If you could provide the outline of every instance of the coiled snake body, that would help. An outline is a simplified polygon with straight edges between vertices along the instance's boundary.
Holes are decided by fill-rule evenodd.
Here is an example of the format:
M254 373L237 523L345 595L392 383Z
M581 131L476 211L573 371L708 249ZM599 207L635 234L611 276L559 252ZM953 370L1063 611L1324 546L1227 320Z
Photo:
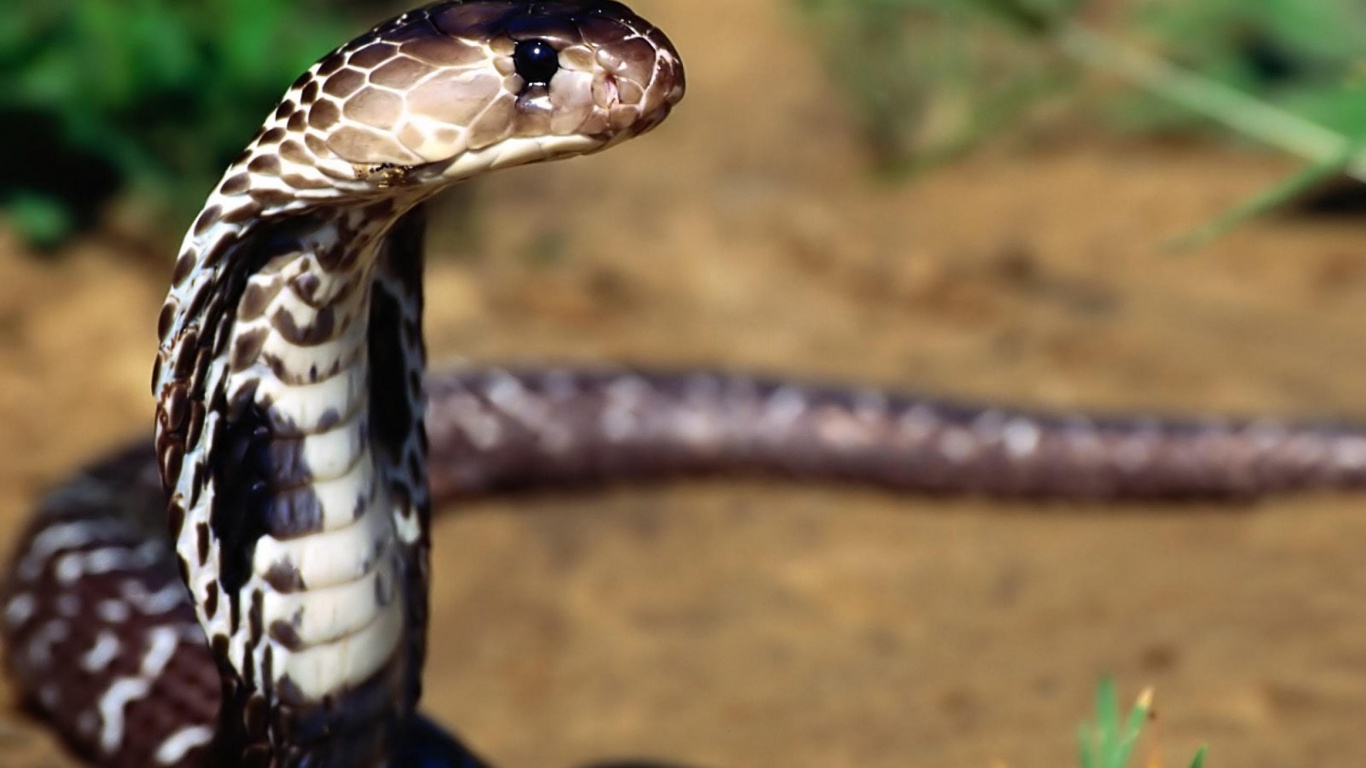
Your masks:
M158 401L155 445L139 445L94 466L47 495L19 550L3 596L3 629L10 668L28 697L75 749L99 766L349 766L481 764L416 716L426 623L428 517L431 500L514 487L724 470L762 471L919 490L1062 496L1247 495L1295 487L1360 485L1366 478L1366 437L1355 429L1308 425L1091 419L971 407L722 374L613 371L458 371L427 379L421 333L422 201L451 184L496 168L594 152L656 126L684 94L681 62L665 35L619 4L586 0L536 3L474 0L438 3L386 22L322 59L294 84L243 155L230 167L185 239L159 326L162 342L152 383Z

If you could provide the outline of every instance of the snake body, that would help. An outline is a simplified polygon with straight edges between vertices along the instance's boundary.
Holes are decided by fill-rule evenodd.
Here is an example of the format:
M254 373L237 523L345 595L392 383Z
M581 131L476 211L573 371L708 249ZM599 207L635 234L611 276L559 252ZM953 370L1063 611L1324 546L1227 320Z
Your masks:
M290 766L479 765L477 758L415 717L425 639L429 508L434 500L515 488L722 471L768 472L804 478L874 483L905 490L1066 497L1242 496L1301 487L1348 487L1366 484L1366 431L1347 426L1088 418L982 407L719 373L540 370L459 370L427 379L421 329L422 201L453 183L497 168L597 151L656 126L684 94L677 52L660 31L615 2L440 2L388 21L326 56L298 80L215 190L184 240L159 328L162 341L152 382L158 400L156 437L97 463L48 494L22 540L0 603L9 666L29 701L96 766Z
M435 373L427 379L430 489L434 502L512 490L718 472L766 473L802 479L870 483L904 491L1086 499L1235 498L1306 488L1366 487L1366 431L1350 425L1097 418L960 404L862 389L806 385L734 374L613 369L464 369ZM35 709L55 726L75 750L100 766L204 766L218 725L222 696L219 672L178 574L174 552L165 534L165 495L152 441L139 441L87 468L48 493L18 544L16 558L0 602L9 668Z
M442 2L401 15L339 48L298 79L211 196L184 241L160 321L161 348L152 382L158 398L156 446L180 571L225 682L217 749L224 760L245 765L381 766L397 759L419 694L426 628L428 494L422 396L421 261L405 244L419 237L421 202L453 183L491 170L599 150L655 127L683 95L683 71L670 42L650 24L614 2Z

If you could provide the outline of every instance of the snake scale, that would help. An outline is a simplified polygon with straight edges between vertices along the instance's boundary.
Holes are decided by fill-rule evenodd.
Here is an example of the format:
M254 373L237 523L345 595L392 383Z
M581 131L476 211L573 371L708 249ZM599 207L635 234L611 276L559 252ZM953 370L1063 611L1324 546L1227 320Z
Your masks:
M7 662L28 702L95 766L473 766L485 763L416 714L425 641L429 509L434 501L540 485L569 485L707 472L758 472L808 479L871 483L899 490L1075 498L1249 496L1292 488L1366 486L1366 430L1335 424L1099 418L977 406L722 373L559 369L455 370L426 377L421 324L422 202L453 183L504 167L595 152L657 126L684 94L683 65L665 35L621 5L600 0L439 2L385 22L325 57L299 78L222 180L185 237L162 316L153 388L158 399L156 435L89 467L48 494L21 540L0 601Z

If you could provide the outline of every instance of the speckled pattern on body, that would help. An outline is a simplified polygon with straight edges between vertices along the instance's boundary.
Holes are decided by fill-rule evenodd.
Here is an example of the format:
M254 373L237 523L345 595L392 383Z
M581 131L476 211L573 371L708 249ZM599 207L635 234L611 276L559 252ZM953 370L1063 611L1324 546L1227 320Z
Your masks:
M1348 424L1290 424L1267 421L1180 421L1058 414L956 403L861 389L811 385L728 373L549 369L457 369L433 375L426 381L431 493L434 501L528 488L658 479L663 476L724 472L774 473L796 479L871 483L911 492L973 493L1050 498L1241 498L1305 488L1349 488L1366 486L1366 428ZM163 755L185 755L189 766L215 730L219 699L218 674L177 578L173 552L157 538L164 500L151 441L142 441L57 488L46 498L22 543L3 603L5 635L19 682L77 746L108 733L124 736L129 764L148 764L153 746ZM179 630L173 658L145 660L148 631ZM66 703L92 690L108 690L94 707L73 711ZM54 676L55 658L81 659ZM134 727L161 740L127 733ZM149 694L128 700L129 689Z

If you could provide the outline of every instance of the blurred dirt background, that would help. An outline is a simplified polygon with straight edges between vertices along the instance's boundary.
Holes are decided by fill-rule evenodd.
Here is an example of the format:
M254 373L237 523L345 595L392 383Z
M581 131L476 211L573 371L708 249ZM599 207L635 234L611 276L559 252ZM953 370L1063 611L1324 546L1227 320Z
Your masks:
M1171 767L1208 741L1211 766L1352 765L1366 763L1366 572L1359 566L1366 523L1358 497L1307 496L1244 507L1051 506L908 498L850 489L720 481L479 503L442 514L436 533L434 612L426 707L502 766L537 768L618 756L662 756L694 766L1060 766L1075 764L1074 734L1101 676L1113 673L1126 699L1154 684L1160 718L1144 751ZM1071 120L1044 120L910 186L870 182L830 84L781 2L639 1L639 9L669 31L687 61L691 93L669 124L642 140L589 160L507 173L476 191L474 230L437 227L429 276L429 333L434 360L570 360L712 365L879 383L900 389L1059 407L1365 416L1366 220L1279 217L1252 225L1197 253L1173 255L1164 244L1287 171L1288 163L1248 147L1116 141ZM154 261L107 238L85 239L55 259L38 259L2 233L0 240L0 546L14 534L38 493L84 460L147 431L153 332L172 251ZM14 707L0 714L0 766L69 764Z

